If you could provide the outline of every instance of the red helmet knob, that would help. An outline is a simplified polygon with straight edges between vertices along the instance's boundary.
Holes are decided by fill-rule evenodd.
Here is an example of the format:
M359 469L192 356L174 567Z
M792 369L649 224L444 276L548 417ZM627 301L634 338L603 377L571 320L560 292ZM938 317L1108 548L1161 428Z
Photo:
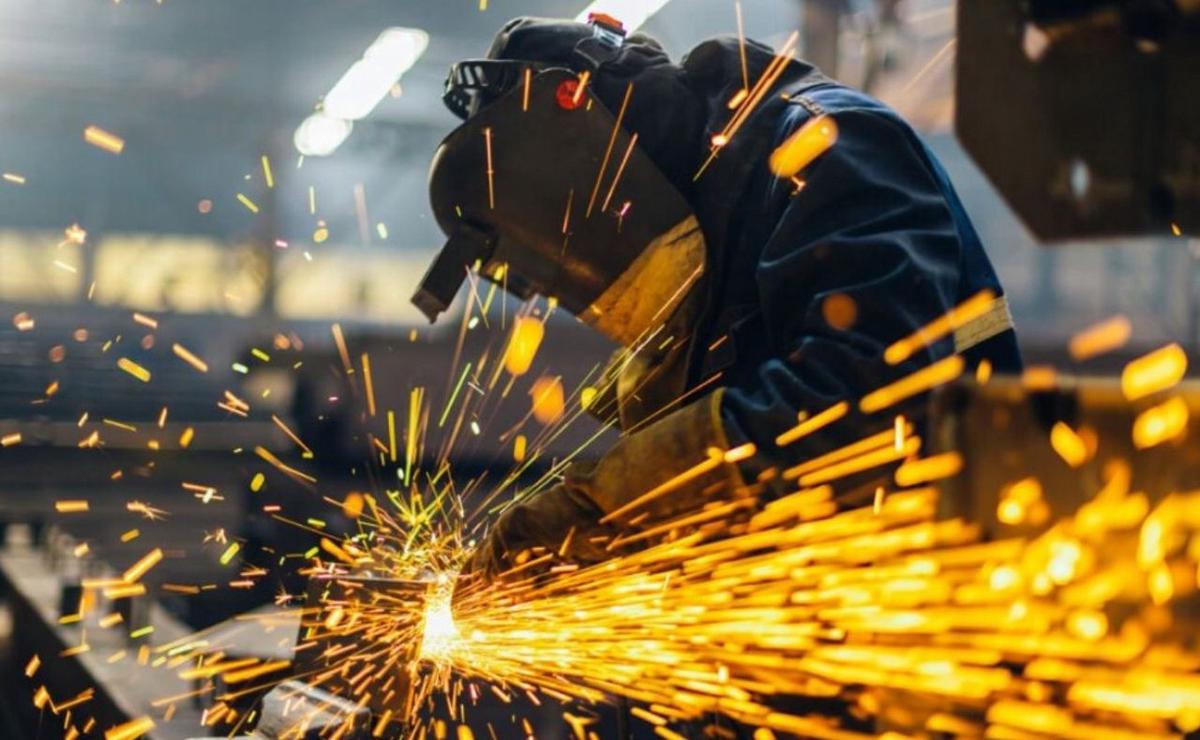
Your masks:
M560 108L567 110L576 110L584 104L584 96L580 93L578 80L574 79L568 79L560 83L556 91L556 100Z

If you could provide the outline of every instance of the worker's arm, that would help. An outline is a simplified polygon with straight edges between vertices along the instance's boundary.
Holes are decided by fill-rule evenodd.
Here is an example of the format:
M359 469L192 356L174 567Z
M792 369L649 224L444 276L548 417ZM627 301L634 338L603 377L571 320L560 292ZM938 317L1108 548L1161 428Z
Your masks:
M762 321L775 356L728 387L722 403L722 419L731 443L754 442L760 453L743 467L752 476L771 466L782 469L871 432L871 423L852 414L849 419L781 449L774 442L780 434L796 425L799 413L816 414L843 400L855 409L861 396L954 351L953 338L943 338L896 367L887 365L882 358L885 348L945 313L956 304L964 246L955 219L922 147L903 124L878 111L849 111L832 115L839 128L838 142L802 174L805 186L793 195L791 182L777 179L768 199L771 209L782 208L783 215L762 248L756 275ZM832 299L853 307L854 319L848 327L835 325L846 318Z
M501 515L464 569L464 573L493 578L518 565L523 550L535 555L552 552L574 562L591 563L606 559L619 543L615 538L635 527L647 527L700 507L708 494L726 494L738 477L735 468L722 460L719 453L728 449L720 418L720 390L668 414L638 430L625 435L598 461L570 465L561 483L516 502Z

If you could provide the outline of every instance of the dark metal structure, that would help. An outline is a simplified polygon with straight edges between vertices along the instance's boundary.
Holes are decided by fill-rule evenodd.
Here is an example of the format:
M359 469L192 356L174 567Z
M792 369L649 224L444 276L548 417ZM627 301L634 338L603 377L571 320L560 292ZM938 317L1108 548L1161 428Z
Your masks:
M1192 0L1153 2L962 0L958 7L957 89L956 130L963 145L1030 229L1042 240L1129 235L1163 235L1200 230L1200 61L1200 5Z

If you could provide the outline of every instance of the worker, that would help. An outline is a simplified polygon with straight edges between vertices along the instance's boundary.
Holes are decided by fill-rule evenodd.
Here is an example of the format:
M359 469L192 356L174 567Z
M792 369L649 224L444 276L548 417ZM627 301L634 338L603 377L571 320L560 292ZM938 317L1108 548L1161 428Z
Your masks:
M560 482L515 501L492 525L464 571L491 579L537 548L586 564L604 558L612 535L697 510L723 491L752 489L765 497L796 489L779 471L891 425L899 406L873 416L857 411L864 394L957 352L970 372L1017 373L1022 362L1003 293L981 243L939 163L905 122L880 102L831 80L803 61L778 62L770 47L725 37L702 43L676 64L649 35L626 35L615 19L596 17L589 23L523 18L505 24L485 60L468 60L452 68L444 100L465 122L443 142L431 172L431 198L440 226L450 237L413 299L432 319L447 307L472 264L522 295L546 295L625 348L606 374L622 436L599 460L570 464ZM993 299L974 319L894 365L884 360L885 348L987 290ZM781 177L770 157L792 134L816 119L836 123L836 141L799 172ZM852 410L836 424L789 444L778 444L781 433L844 400ZM713 457L713 451L752 450L753 455ZM904 411L919 423L920 404Z

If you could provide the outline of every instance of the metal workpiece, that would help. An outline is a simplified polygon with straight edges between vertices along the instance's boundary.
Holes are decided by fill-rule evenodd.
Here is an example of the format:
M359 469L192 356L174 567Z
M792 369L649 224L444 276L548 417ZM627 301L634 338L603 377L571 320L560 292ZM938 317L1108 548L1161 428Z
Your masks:
M1128 490L1143 493L1152 507L1173 493L1200 490L1200 446L1166 443L1139 450L1132 433L1137 416L1164 400L1160 398L1127 401L1116 378L1063 376L1051 387L1031 387L1019 378L996 378L983 385L968 381L941 389L933 397L930 425L931 452L957 451L964 461L962 473L940 482L942 515L959 516L982 527L986 535L994 539L1038 533L1047 524L1072 515L1097 496L1120 470ZM1040 492L1037 507L1026 506L1023 515L1005 517L1000 504L1015 483L1036 479ZM1193 439L1200 430L1200 384L1184 383L1176 397L1188 408L1189 428L1181 437ZM1064 433L1064 426L1084 442L1086 459L1073 467L1055 448Z

